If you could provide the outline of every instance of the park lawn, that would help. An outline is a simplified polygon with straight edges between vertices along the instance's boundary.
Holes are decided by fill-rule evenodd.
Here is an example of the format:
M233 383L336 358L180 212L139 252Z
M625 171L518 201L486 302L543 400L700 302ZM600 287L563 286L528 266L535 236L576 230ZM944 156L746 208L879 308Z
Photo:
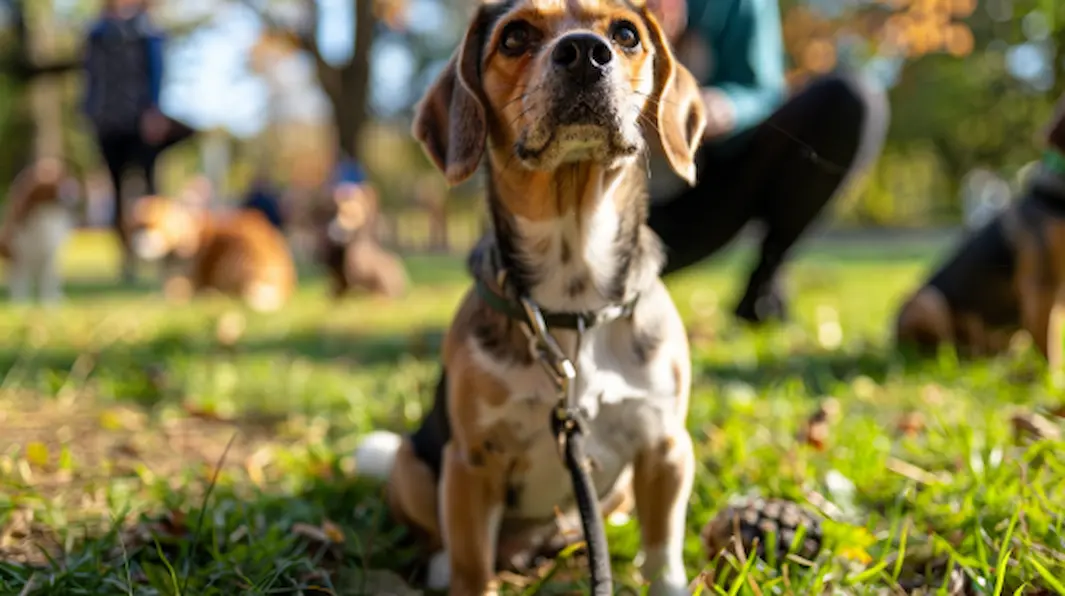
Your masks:
M400 594L415 556L383 514L379 485L358 478L350 454L360 434L374 428L405 429L414 426L429 402L442 332L467 284L459 258L408 258L417 291L395 303L357 297L338 304L325 299L323 281L309 274L291 307L271 317L245 313L227 300L207 298L186 306L166 305L150 286L122 290L111 285L113 247L102 236L82 234L65 254L69 301L54 312L0 307L0 478L0 594ZM904 574L897 555L933 547L965 572L976 594L1065 594L1065 463L1060 442L1016 439L1011 418L1017 412L1041 412L1061 430L1062 400L1028 346L994 362L960 363L947 353L930 363L906 362L885 347L895 306L942 247L904 245L811 247L789 272L795 323L755 332L733 323L728 313L745 271L743 250L669 282L693 338L694 384L689 422L699 458L686 553L692 576L708 568L697 536L704 523L736 496L823 497L834 520L825 523L826 547L815 560L750 565L741 573L719 574L707 594L890 594ZM543 571L544 579L508 577L503 593L581 593L580 560L570 557ZM638 588L631 565L639 532L632 521L608 528L618 583ZM825 400L839 407L820 448L799 437Z

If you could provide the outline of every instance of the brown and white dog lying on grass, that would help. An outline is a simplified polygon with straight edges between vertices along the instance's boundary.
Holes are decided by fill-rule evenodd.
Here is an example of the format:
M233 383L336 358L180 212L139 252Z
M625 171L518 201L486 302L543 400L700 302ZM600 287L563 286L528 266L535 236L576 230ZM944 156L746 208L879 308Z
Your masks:
M457 52L419 106L413 132L452 185L468 179L485 159L487 201L495 229L472 258L477 286L466 294L443 343L443 371L431 413L410 437L374 432L358 448L355 461L364 474L388 476L388 503L395 517L424 535L430 559L428 583L456 595L490 593L496 570L524 553L547 546L561 536L557 511L576 514L570 477L560 457L550 420L558 398L557 388L531 352L518 296L525 296L545 312L551 332L579 370L575 395L588 423L586 441L592 477L606 514L633 501L641 527L642 571L654 595L687 595L689 583L682 556L695 461L686 422L690 385L690 359L684 325L659 275L664 258L659 241L645 224L647 209L645 151L660 144L673 169L690 183L696 178L694 156L706 122L695 78L675 61L658 23L642 3L619 0L506 0L481 4ZM578 344L578 319L589 324Z
M951 345L963 356L991 356L1006 350L1013 336L1020 331L1026 331L1053 369L1064 365L1062 345L1065 322L1065 100L1063 96L1044 140L1044 155L1021 196L988 223L968 236L954 252L900 308L896 321L896 339L899 346L929 353L944 345Z
M66 168L59 159L43 158L30 165L17 176L7 196L4 219L0 233L0 256L6 261L9 293L12 302L26 302L32 298L35 290L40 303L53 303L61 299L63 282L59 266L59 253L71 234L74 223L73 211L79 192L79 183L67 173Z
M364 290L373 295L388 298L399 298L406 295L410 283L402 261L398 256L382 247L375 233L379 210L377 196L372 187L366 184L344 184L334 191L325 228L320 237L320 258L328 269L332 280L332 294L340 298L352 290Z
M296 285L297 275L290 250L283 236L261 212L250 209L237 209L223 213L213 212L199 201L181 200L158 196L146 196L136 201L128 224L133 250L138 257L146 261L171 261L179 272L167 282L167 293L172 298L179 298L209 290L240 299L252 310L263 312L276 311L287 303Z

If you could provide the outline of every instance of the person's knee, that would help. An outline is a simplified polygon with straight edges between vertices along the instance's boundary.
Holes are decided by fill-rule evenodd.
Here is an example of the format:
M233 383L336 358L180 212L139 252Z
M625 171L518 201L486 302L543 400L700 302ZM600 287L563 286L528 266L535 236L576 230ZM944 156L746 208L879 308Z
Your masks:
M855 142L855 158L859 164L867 164L879 154L885 140L890 117L890 110L886 92L881 86L849 72L840 72L821 77L812 82L803 93L810 93L811 109L815 112L811 119L818 122L829 123L836 133Z
M837 118L846 117L859 124L873 116L887 118L887 98L883 88L850 72L840 72L827 75L814 80L808 88L808 92L817 96L820 110Z

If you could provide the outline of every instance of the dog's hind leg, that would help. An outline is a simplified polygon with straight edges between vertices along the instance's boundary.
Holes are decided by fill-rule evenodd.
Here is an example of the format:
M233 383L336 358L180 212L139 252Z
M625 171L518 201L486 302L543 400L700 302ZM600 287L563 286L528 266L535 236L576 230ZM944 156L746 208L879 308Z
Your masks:
M24 258L17 257L11 260L8 270L8 291L11 302L16 303L25 303L31 300L32 294L33 277L31 268Z
M63 282L60 267L58 251L53 251L43 259L38 271L37 288L39 299L42 304L52 305L58 303L63 297Z

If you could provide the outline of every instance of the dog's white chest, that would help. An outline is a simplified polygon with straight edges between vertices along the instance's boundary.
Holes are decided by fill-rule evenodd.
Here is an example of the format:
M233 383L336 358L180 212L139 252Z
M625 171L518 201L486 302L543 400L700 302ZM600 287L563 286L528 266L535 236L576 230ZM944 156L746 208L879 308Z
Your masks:
M73 224L72 217L68 210L60 204L39 206L30 213L20 228L15 232L13 240L16 258L35 263L43 259L50 259L69 236Z
M609 493L642 449L654 444L683 421L676 413L680 388L665 356L639 364L626 347L614 345L604 334L588 333L578 359L577 400L588 424L584 448L591 464L591 476L601 497ZM485 411L479 421L482 426L495 427L517 453L518 462L508 474L505 518L536 522L553 520L556 510L566 511L574 506L570 475L563 462L549 422L559 394L540 364L504 367L495 363L486 363L510 388L510 398L505 404Z

